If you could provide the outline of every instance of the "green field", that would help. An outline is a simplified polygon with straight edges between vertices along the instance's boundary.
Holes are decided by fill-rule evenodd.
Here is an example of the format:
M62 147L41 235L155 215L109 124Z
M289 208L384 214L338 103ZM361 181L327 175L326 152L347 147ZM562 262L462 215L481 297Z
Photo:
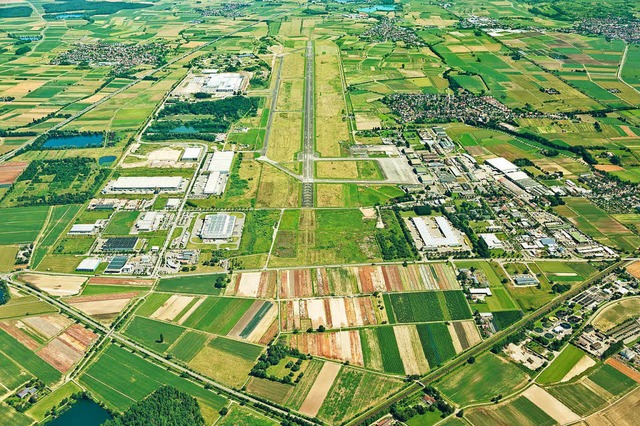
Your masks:
M589 375L589 379L610 393L615 396L619 396L638 385L634 380L629 377L608 364L605 364L599 369Z
M179 277L166 278L159 280L155 290L160 291L179 293L197 294L218 295L222 293L223 289L214 288L214 279L222 274L216 274L214 275L199 275Z
M429 363L432 368L441 364L449 359L453 358L456 354L448 328L445 324L431 323L433 324L420 324L416 326L420 339L424 353Z
M436 387L454 402L463 406L476 402L484 402L500 394L505 395L510 393L527 382L527 375L519 368L510 362L491 353L486 353L476 358L475 364L466 364L447 375L437 383Z
M170 346L176 342L185 330L185 328L163 322L153 320L139 316L135 316L125 330L125 334L148 347L158 352L162 353L166 351Z
M137 401L141 400L162 385L167 385L175 387L197 398L201 405L217 411L226 404L226 400L217 394L178 376L121 348L111 345L80 377L80 383L88 388L92 395L102 401L109 407L121 412L126 410Z
M247 426L276 425L280 424L280 423L261 414L245 406L241 406L237 404L233 404L227 415L222 418L216 425L223 426Z
M188 330L175 342L170 351L172 355L181 360L187 362L191 360L206 343L208 339L207 335L203 333Z
M464 294L460 291L455 291L437 292L432 291L428 292L398 293L384 294L385 306L392 308L387 313L391 323L433 322L435 321L458 320L467 319L471 318L471 313Z
M121 236L128 235L130 231L138 217L140 213L136 211L124 211L122 212L117 212L113 214L108 224L103 233L104 235L108 235Z
M554 383L560 381L575 365L585 354L582 350L572 345L567 345L560 355L556 357L548 367L538 376L536 380L538 383L545 384Z
M468 410L465 414L468 419L475 425L482 426L492 426L498 424L512 424L536 426L551 426L556 424L556 421L527 398L520 396L513 400L494 408L492 407L486 407Z
M23 244L32 243L36 239L46 220L49 207L43 206L35 207L24 207L5 209L0 209L0 245Z
M24 370L37 377L45 383L49 385L58 381L61 377L61 373L12 337L3 330L0 330L0 353L11 359ZM13 368L5 362L5 365L15 374L18 370ZM4 378L10 380L10 378Z
M243 299L216 297L208 297L189 317L183 324L185 326L220 335L226 335L252 304L253 300L247 299Z

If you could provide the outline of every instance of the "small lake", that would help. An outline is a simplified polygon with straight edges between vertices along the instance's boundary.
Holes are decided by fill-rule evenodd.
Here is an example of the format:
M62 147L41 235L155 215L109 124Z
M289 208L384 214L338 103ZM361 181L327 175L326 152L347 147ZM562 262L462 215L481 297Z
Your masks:
M393 5L376 5L368 7L359 9L358 11L364 13L372 13L380 11L389 12L396 10L395 6Z
M46 141L43 146L45 148L60 148L64 147L79 148L100 146L102 145L104 136L101 134L97 134L93 135L88 135L68 136L51 138Z
M116 159L118 157L114 156L104 156L99 158L98 163L100 165L107 165L113 163Z
M76 402L66 411L57 418L46 424L46 426L98 426L107 420L112 419L111 414L95 402L89 399L81 399Z
M170 132L175 133L198 133L198 131L196 128L189 126L180 126L170 130Z

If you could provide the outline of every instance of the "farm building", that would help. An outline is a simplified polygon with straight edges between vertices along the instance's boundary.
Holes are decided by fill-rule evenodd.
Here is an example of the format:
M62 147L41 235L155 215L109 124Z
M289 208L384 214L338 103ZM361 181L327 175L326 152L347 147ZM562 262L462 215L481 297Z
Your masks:
M228 178L228 174L223 173L217 172L213 172L208 176L207 181L203 190L203 193L207 195L220 195L224 192Z
M535 285L539 284L537 278L531 275L527 274L523 275L517 275L513 277L513 279L516 285L526 286L531 285Z
M82 260L75 270L81 272L94 272L98 267L100 263L100 260L96 258L87 258Z
M108 192L137 192L142 193L160 191L176 192L181 190L186 182L184 178L177 176L155 176L151 177L120 177L117 179L110 182L104 190Z
M462 244L461 238L446 218L439 216L435 216L433 221L429 220L429 225L423 217L416 217L412 218L413 221L426 249L450 248L455 247L460 247Z
M181 159L183 161L197 161L202 151L202 147L187 147L183 153Z
M94 222L94 224L76 224L72 226L68 233L70 235L90 235L95 233L96 231L97 226Z
M212 74L208 76L205 85L206 90L218 93L233 93L242 89L243 82L245 77L241 74L235 73L220 73L216 74Z
M236 221L236 217L234 216L222 213L211 215L207 215L202 226L200 234L201 238L206 242L214 242L225 241L231 238Z
M229 173L232 165L234 155L234 151L219 151L214 153L209 163L207 170L209 172Z

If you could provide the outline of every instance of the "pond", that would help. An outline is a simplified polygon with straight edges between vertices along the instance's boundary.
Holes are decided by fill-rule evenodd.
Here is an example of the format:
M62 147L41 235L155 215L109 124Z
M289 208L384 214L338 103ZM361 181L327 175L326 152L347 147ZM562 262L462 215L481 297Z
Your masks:
M93 135L85 135L69 136L57 137L49 139L44 143L43 148L60 148L64 147L79 148L101 146L103 142L103 134L95 134Z
M395 6L393 5L376 5L368 7L359 9L358 11L364 13L372 13L380 11L389 12L396 10Z
M112 418L111 414L91 399L81 399L76 402L67 410L57 418L46 424L46 426L98 426Z
M195 128L190 126L186 126L182 125L183 126L176 127L171 130L170 131L170 132L175 133L198 133L198 130Z
M104 157L100 157L98 161L99 165L107 165L113 163L116 159L118 157L114 156L102 156Z

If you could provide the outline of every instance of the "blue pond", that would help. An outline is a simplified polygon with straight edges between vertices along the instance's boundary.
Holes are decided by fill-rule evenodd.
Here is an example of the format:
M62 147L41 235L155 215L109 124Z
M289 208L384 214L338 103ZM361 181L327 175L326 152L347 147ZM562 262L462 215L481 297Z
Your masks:
M189 127L183 125L175 128L170 131L170 132L175 133L198 133L198 130L193 127L189 126Z
M96 134L94 135L89 135L67 136L51 138L46 141L43 146L45 148L60 148L64 147L75 148L79 148L101 146L103 141L103 134Z
M66 411L57 418L46 424L46 426L98 426L107 420L111 419L112 417L108 411L107 411L95 402L89 399L81 399L76 402Z
M104 156L99 158L98 163L100 165L107 165L113 163L116 159L118 157L114 156Z
M396 10L394 5L376 5L368 7L359 9L358 11L364 13L372 13L380 11L388 12Z

